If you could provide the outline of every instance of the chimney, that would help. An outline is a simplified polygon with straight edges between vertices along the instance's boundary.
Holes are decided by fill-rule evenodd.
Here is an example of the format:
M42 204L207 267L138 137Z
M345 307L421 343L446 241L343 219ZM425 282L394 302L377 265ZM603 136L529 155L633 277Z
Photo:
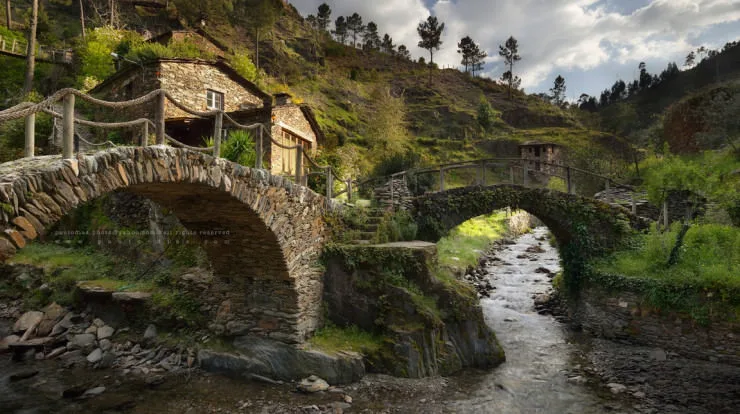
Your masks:
M288 105L292 103L292 97L290 94L286 93L279 93L274 95L275 99L275 106L281 106Z

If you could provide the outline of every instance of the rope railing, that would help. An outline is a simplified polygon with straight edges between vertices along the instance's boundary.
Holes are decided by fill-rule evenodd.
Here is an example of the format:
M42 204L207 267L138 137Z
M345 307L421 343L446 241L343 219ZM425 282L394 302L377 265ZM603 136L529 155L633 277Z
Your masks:
M255 142L257 156L255 168L263 169L264 145L264 135L266 134L270 144L283 149L296 151L295 168L295 182L307 186L307 175L323 175L326 179L326 194L329 199L346 192L351 193L352 181L344 181L348 188L335 195L333 191L335 177L340 180L329 165L321 166L306 152L301 144L291 146L285 145L273 138L269 128L260 123L244 126L222 110L200 111L194 110L179 102L166 90L158 89L134 99L123 101L106 101L72 88L66 88L60 90L38 103L24 102L7 109L0 111L0 123L25 118L25 157L33 157L35 153L35 117L37 113L44 113L62 121L62 158L67 159L74 159L75 139L93 147L116 144L109 140L99 143L89 142L75 132L75 125L107 129L141 127L143 132L139 145L146 146L149 142L149 131L152 127L155 132L155 144L160 145L168 144L194 151L212 153L215 157L220 157L221 140L224 121L239 129L258 132ZM176 108L195 117L214 120L213 145L209 147L196 147L188 145L166 134L165 129L165 120L166 100ZM115 110L135 107L152 102L156 103L154 120L143 118L120 122L97 122L79 118L75 114L76 97L92 105ZM62 113L56 112L53 107L62 101ZM309 171L310 167L321 171L317 173ZM304 174L304 164L308 168Z

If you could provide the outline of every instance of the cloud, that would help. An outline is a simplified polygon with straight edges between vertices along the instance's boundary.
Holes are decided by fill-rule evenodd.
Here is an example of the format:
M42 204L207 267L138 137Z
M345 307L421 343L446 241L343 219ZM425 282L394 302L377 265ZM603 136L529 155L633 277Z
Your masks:
M690 42L711 26L740 20L740 0L662 0L622 2L623 7L617 7L616 2L592 0L483 0L427 1L430 7L420 0L396 0L380 1L338 0L328 2L333 10L333 17L359 12L366 21L373 20L378 24L381 33L388 32L396 42L406 44L415 56L427 56L426 52L417 48L416 25L431 13L435 15L446 25L442 49L435 53L435 61L441 66L459 66L460 59L456 46L460 38L469 35L490 54L484 74L497 79L503 71L503 64L498 56L498 46L512 35L518 39L522 59L514 69L522 78L522 86L530 89L554 77L560 72L593 70L611 64L622 65L630 63L685 55L688 50L697 47ZM295 0L294 4L305 15L315 12L322 0ZM624 8L627 3L633 4L632 10Z

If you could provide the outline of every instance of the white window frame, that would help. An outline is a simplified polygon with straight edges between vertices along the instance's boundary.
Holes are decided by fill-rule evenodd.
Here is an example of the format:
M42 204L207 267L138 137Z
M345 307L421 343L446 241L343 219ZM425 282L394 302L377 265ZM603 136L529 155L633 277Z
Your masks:
M224 110L224 93L210 89L206 89L206 105L207 109L212 109Z

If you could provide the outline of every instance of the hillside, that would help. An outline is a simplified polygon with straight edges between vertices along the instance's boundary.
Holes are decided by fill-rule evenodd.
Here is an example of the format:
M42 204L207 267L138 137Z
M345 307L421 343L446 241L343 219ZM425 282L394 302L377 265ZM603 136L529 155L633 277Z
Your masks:
M522 93L517 93L509 101L505 87L493 81L474 77L456 70L433 70L433 83L428 83L426 65L375 51L365 51L338 43L310 26L292 6L269 0L245 0L244 3L278 3L281 10L268 35L263 35L259 50L260 73L254 80L270 93L285 92L312 106L326 135L324 159L345 173L355 176L370 174L377 164L394 153L411 150L422 165L476 158L518 156L516 144L530 140L552 141L570 148L571 162L607 174L622 174L630 157L629 145L613 136L587 128L581 121L580 111L564 110ZM246 53L256 62L255 32L247 29L250 20L249 9L230 15L227 10L204 14L206 10L216 10L218 1L210 0L200 4L184 1L174 1L165 9L120 6L117 16L119 26L151 35L168 30L199 26L236 54ZM42 64L37 71L36 88L43 96L65 86L85 87L84 77L91 68L84 55L93 51L80 37L79 11L76 4L67 5L43 1L42 11L46 24L40 26L39 40L51 46L73 46L78 54L76 65L65 72ZM399 136L388 136L393 151L377 150L378 135L384 135L371 123L382 109L378 97L383 91L388 91L391 98L402 102L401 131ZM22 77L23 63L17 59L0 57L0 63L12 68L12 85L5 81L0 101L9 104L18 100L19 81ZM123 41L95 44L136 59L142 55L127 55L131 47L131 37L127 34ZM92 69L111 74L112 64L106 50L95 50L101 56ZM477 119L481 105L489 105L493 116L489 128L483 129Z

